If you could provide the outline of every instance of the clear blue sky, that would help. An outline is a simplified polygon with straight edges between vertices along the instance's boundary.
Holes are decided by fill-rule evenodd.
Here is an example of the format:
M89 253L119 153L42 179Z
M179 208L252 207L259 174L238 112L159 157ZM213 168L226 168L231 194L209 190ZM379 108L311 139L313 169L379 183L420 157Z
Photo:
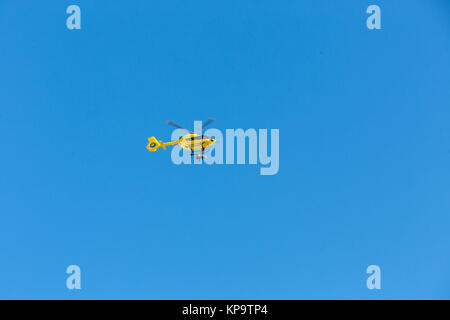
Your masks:
M311 299L450 298L450 54L450 3L444 0L376 1L186 1L0 1L0 134L1 138L0 177L0 298L56 299ZM280 172L273 176L260 176L258 165L175 166L168 151L148 152L145 146L150 135L167 141L173 129L164 123L169 118L188 127L209 116L217 118L214 128L280 128ZM70 291L65 287L67 265L78 264L82 270L82 291ZM382 7L382 30L367 30L365 9L372 3ZM367 290L365 269L372 264L382 267L382 291ZM82 7L82 30L66 29L66 7L72 3Z

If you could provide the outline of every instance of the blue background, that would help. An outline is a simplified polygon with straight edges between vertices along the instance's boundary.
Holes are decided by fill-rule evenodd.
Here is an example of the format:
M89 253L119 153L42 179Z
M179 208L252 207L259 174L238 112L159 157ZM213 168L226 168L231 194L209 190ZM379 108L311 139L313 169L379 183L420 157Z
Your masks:
M0 1L0 9L0 168L0 298L47 299L337 299L450 298L450 109L450 5L448 1L323 1L118 1ZM273 176L260 176L259 165L173 165L168 150L149 153L145 147L149 135L167 141L173 129L164 123L169 118L191 129L194 121L217 117L214 128L280 128L280 172ZM82 291L67 290L65 268L74 263L82 269ZM382 30L366 29L366 9L372 3L382 7ZM381 291L366 289L366 268L373 263L382 267ZM82 30L66 29L66 8L73 3L81 6Z

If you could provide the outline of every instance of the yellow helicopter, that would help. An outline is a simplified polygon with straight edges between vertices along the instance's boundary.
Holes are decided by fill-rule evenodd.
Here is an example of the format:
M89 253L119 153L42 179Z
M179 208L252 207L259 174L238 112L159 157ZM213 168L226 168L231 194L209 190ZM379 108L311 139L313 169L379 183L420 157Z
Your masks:
M175 123L170 120L166 123L180 129L187 131L189 134L182 136L179 140L165 143L163 141L159 141L153 136L148 139L148 143L146 147L149 151L154 152L161 146L166 151L166 146L179 144L182 148L186 150L191 151L191 156L196 156L196 159L205 159L206 157L204 153L206 149L214 144L216 140L208 136L204 135L200 135L194 132L190 131ZM200 130L200 131L213 122L216 119L212 118L206 121Z

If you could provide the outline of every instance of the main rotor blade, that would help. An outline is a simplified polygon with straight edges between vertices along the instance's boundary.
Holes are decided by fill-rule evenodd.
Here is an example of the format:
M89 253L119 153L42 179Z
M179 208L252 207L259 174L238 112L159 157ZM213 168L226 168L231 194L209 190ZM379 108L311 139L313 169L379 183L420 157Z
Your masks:
M211 119L208 119L202 127L202 129L203 129L217 119L213 118L209 118Z
M182 129L192 134L193 134L193 132L186 129L170 120L169 119L166 123L180 129Z

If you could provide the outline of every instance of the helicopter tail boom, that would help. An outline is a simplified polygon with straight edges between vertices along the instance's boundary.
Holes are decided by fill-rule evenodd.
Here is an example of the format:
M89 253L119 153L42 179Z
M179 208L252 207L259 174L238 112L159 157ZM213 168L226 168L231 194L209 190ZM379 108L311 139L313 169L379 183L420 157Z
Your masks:
M153 135L152 137L148 138L148 142L147 146L146 146L149 151L154 152L160 147L162 147L165 151L167 145L172 145L180 143L178 142L180 141L175 141L164 143L162 141L158 141Z

